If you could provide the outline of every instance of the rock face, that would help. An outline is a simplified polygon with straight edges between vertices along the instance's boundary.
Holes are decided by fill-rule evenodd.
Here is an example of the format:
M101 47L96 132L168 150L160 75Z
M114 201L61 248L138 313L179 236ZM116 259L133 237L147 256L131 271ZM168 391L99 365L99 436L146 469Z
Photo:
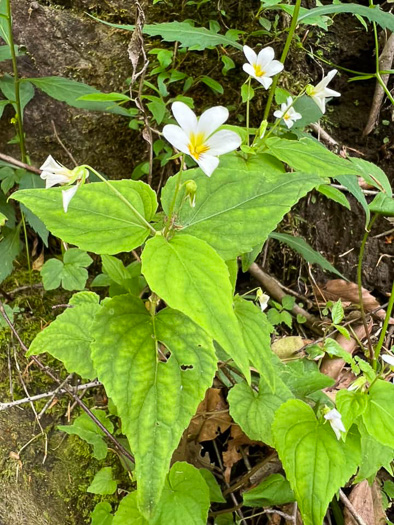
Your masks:
M135 14L130 2L125 0L112 0L105 3L106 13L102 2L83 0L63 0L57 5L45 6L35 1L23 0L13 0L12 5L15 42L26 49L26 54L18 58L18 68L22 77L62 76L86 83L106 92L127 90L125 80L131 76L131 66L127 53L127 47L131 34L113 29L89 18L85 12L94 10L103 18L120 13L123 20L133 23ZM125 117L86 111L69 107L64 103L56 101L36 89L35 97L26 106L24 119L28 151L33 163L39 166L49 153L66 165L70 165L70 160L56 139L51 120L55 124L57 133L78 163L87 163L102 171L112 178L128 177L134 165L145 155L146 146L139 133L128 129L128 121ZM10 122L14 111L8 106L0 122L0 137L1 151L19 158L18 145L5 145L14 135L14 129ZM11 71L11 61L0 62L0 74Z

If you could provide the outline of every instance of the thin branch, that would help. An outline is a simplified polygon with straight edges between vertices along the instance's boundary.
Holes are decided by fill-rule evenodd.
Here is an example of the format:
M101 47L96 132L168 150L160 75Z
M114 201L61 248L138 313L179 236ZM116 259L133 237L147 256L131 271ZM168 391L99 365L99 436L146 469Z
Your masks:
M356 510L343 491L340 488L339 495L340 499L351 515L358 525L367 525L365 521L360 517Z
M77 162L70 151L69 151L60 138L57 132L54 121L52 120L51 122L55 137L60 145L69 157L75 166L75 167L79 166Z
M41 174L41 170L14 158L2 153L0 153L0 160L2 160L18 167L26 169L28 171L35 173L39 175Z

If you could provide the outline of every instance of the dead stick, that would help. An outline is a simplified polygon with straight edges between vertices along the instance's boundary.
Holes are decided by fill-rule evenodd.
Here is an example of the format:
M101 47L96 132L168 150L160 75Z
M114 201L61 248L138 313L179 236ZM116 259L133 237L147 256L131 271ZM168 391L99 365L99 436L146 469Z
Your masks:
M366 525L365 521L359 516L356 510L352 504L342 490L341 488L339 492L340 499L358 525Z
M276 280L265 272L255 263L250 266L249 271L254 278L258 280L271 297L275 299L276 301L281 302L284 296L286 295ZM307 326L314 332L319 335L322 335L322 331L318 325L322 322L319 318L311 314L299 306L295 304L291 311L295 315L301 315L305 317Z
M0 159L4 161L19 167L22 168L26 169L28 171L35 173L39 175L41 174L41 170L32 166L22 162L14 158L2 153L0 153Z
M134 464L134 457L122 446L85 404L73 390L72 388L64 384L63 388L77 403L96 424L114 445L117 450ZM28 353L28 349L21 339L19 335L4 309L3 303L0 300L0 312L3 317L18 341L22 349ZM54 381L59 385L61 385L62 381L54 375L54 374L49 368L42 364L36 356L30 356L36 365Z

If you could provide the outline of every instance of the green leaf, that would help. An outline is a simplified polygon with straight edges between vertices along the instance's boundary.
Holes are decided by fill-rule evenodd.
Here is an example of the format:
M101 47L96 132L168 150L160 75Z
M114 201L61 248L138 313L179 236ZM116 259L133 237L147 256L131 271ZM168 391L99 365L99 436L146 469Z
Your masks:
M282 380L295 396L303 398L308 396L313 393L333 385L335 381L327 376L319 372L317 365L314 362L305 359L301 360L291 361L284 365L281 363L277 366Z
M139 510L137 503L137 491L132 492L122 499L113 520L112 525L147 525L152 524L152 521L147 521L143 516Z
M13 267L13 262L20 253L22 245L20 239L20 227L15 228L17 229L12 229L5 227L1 231L2 238L0 241L0 283L7 277L12 273Z
M91 518L91 525L112 525L113 521L113 515L111 514L112 510L111 504L107 502L99 502L95 507L93 511L90 516Z
M203 75L200 80L209 87L214 93L223 94L224 90L221 84L215 80L208 76Z
M282 306L287 310L291 311L293 308L295 304L295 299L293 296L285 295L282 299Z
M208 516L208 511L210 504L210 496L209 489L204 479L198 469L187 463L183 462L176 462L172 467L167 477L158 509L156 514L152 523L159 525L165 524L178 525L206 525Z
M342 321L344 317L344 311L341 300L340 298L332 307L331 315L332 321L335 324L340 324Z
M7 220L8 220L6 216L2 213L0 211L0 227L4 226Z
M76 435L93 446L93 457L99 460L105 459L108 451L108 448L104 439L105 434L87 414L85 413L75 419L72 425L61 425L56 428L70 435ZM113 424L111 422L106 416L104 412L96 409L91 410L94 415L111 434L114 430Z
M216 368L216 356L212 342L202 329L181 313L167 308L152 317L139 298L129 295L121 295L106 301L96 318L93 330L95 341L92 346L92 357L99 379L105 386L107 394L115 404L122 422L122 429L127 437L136 460L135 476L137 480L139 503L143 515L152 516L161 494L172 454L206 390L211 384ZM158 354L158 344L162 348Z
M308 263L313 264L319 264L322 268L335 274L339 276L344 279L347 279L337 270L318 252L313 249L304 239L290 235L282 233L272 232L269 237L279 241L286 244L302 256Z
M166 112L166 105L162 98L161 97L151 96L145 96L145 98L151 101L147 105L155 120L157 124L161 124L165 116Z
M367 395L362 392L349 391L345 389L341 389L337 394L335 400L337 408L340 413L342 417L342 421L347 431L349 431L352 425L357 418L363 414L366 408L367 404Z
M132 211L117 195L110 191L105 183L95 183L82 186L77 192L70 203L67 214L64 212L62 202L62 188L22 190L12 194L12 198L24 204L43 221L50 232L64 241L75 245L84 250L102 254L113 254L134 249L143 243L150 233L147 227L136 217ZM153 218L157 205L154 191L147 185L139 181L124 180L111 183L137 210L148 222Z
M388 197L392 197L392 190L390 182L386 174L376 165L370 162L364 160L360 158L350 157L349 160L358 168L360 172L359 174L366 182L375 187L380 191L382 191L386 193Z
M329 424L317 419L311 407L299 400L289 400L277 410L273 427L273 432L277 450L291 487L294 492L305 525L322 525L328 505L338 489L342 487L355 472L360 459L360 447L359 438L349 434L346 443L337 440L333 431Z
M306 95L304 95L296 100L294 104L294 110L302 115L302 118L294 122L293 129L304 129L308 125L315 122L319 121L323 114L322 113L317 105L312 98ZM286 103L286 100L282 101Z
M112 476L112 467L104 467L97 472L92 482L86 490L91 493L96 494L105 495L112 494L116 491L117 487L117 481L114 480Z
M160 36L165 42L173 42L177 41L181 43L181 48L184 47L192 48L199 51L208 48L216 46L231 46L242 51L242 45L238 43L236 37L231 37L227 34L223 35L202 27L194 27L188 22L182 22L174 21L157 24L145 24L142 29L143 33L153 37ZM134 31L135 25L123 25L106 22L95 17L91 17L96 20L109 26L128 31Z
M281 474L272 474L265 479L256 487L243 493L243 501L244 505L252 507L259 507L276 506L295 501L294 493L293 492L288 481Z
M248 354L249 362L256 368L259 373L265 377L268 383L272 377L271 391L273 392L275 387L274 372L271 362L273 354L271 350L271 339L270 335L273 331L273 327L268 321L266 315L256 306L249 301L237 296L234 299L234 309Z
M324 343L324 351L331 356L338 357L342 359L347 363L351 365L355 364L354 360L351 354L344 349L337 341L331 338L327 338Z
M38 355L46 352L63 362L64 365L69 373L75 372L83 377L91 379L95 378L96 374L90 354L90 345L92 341L91 330L95 314L100 310L99 300L99 296L91 292L81 292L74 295L69 302L70 306L61 314L46 328L37 335L30 346L27 356Z
M236 284L238 273L238 263L237 259L233 259L231 260L225 261L229 272L230 281L232 286L232 293L234 294L235 292Z
M0 212L1 212L7 217L8 221L7 220L7 225L9 229L14 229L16 224L15 215L15 207L8 202L5 196L1 191L0 194ZM0 273L1 275L1 271L0 269Z
M394 199L389 197L383 193L379 193L369 205L370 211L389 217L394 217Z
M96 102L109 101L113 102L120 101L126 102L131 101L130 97L123 94L114 92L108 93L103 93L97 92L99 93L95 93L84 95L79 97L78 100L92 101Z
M43 222L34 214L27 208L21 203L21 209L23 212L28 223L41 238L46 246L48 246L48 241L49 233ZM21 176L19 183L19 189L44 188L45 186L45 181L35 174L30 172L25 171Z
M129 112L124 108L115 103L109 104L108 100L102 101L79 100L81 96L95 94L100 94L99 90L80 82L62 77L53 76L47 77L23 79L23 84L27 80L51 97L59 101L65 102L69 105L78 108L93 111L100 111L128 116L130 116Z
M253 99L255 92L251 85L248 83L244 83L241 88L241 92L242 102L245 103Z
M40 272L43 280L44 289L49 290L58 288L61 284L65 290L83 290L86 284L88 277L88 272L85 268L93 262L92 258L85 252L76 248L71 248L64 253L63 262L57 259L50 259L44 264Z
M286 401L294 397L290 390L279 377L274 377L275 385L274 389L271 388L273 380L268 382L263 375L260 380L258 393L244 382L236 384L229 392L228 398L230 413L235 422L239 424L242 429L250 439L260 441L272 447L274 446L274 440L272 434L272 426L276 410Z
M315 176L298 173L282 173L284 168L269 156L262 154L253 156L247 161L234 153L221 157L219 166L210 179L199 169L189 170L184 173L183 180L194 179L197 184L196 204L194 208L183 206L177 216L176 225L179 229L178 234L189 234L206 241L227 261L262 244L288 211L310 190L321 183L321 179ZM164 211L168 214L175 181L173 177L167 183L162 194L162 203ZM182 202L183 196L181 191L177 205Z
M233 308L232 289L226 264L213 249L203 240L187 235L176 235L169 241L159 234L147 242L141 257L142 261L142 271L151 289L161 297L171 307L181 311L188 316L218 342L228 354L232 357L247 379L251 379L247 353L243 343L241 332Z
M358 483L364 480L375 476L382 466L384 467L390 475L393 475L391 464L394 458L394 449L383 445L369 434L365 426L359 419L357 423L361 436L361 449L362 461L354 483Z
M211 502L226 503L226 499L223 496L219 485L215 477L210 470L206 469L207 468L203 468L198 470L205 481L209 489L210 499Z
M233 69L236 67L234 62L230 57L226 55L222 55L221 58L221 59L223 63L222 74L225 75L232 69Z
M394 449L394 406L393 402L394 396L394 384L378 379L369 389L368 403L365 411L362 416L365 425L370 435L382 444Z
M15 100L15 87L14 78L7 74L4 74L0 79L0 88L4 95L6 99L11 102L16 112L17 112L17 108ZM32 83L28 82L23 79L19 86L20 90L20 100L22 112L22 118L23 116L24 108L30 101L34 96L34 88Z
M346 208L350 210L351 208L350 204L348 200L344 194L338 189L332 186L328 185L325 184L318 187L317 190L328 198L340 204Z

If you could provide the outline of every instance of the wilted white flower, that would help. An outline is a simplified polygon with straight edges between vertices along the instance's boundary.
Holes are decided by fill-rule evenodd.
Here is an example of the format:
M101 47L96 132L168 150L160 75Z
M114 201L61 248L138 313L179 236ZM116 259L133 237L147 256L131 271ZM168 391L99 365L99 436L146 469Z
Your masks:
M311 97L321 110L324 115L325 111L325 106L326 98L333 97L337 97L342 95L340 93L326 87L336 74L337 70L334 69L327 74L316 86L309 85L306 89L306 93Z
M89 175L89 171L82 167L77 167L71 170L63 166L53 159L53 158L50 154L44 163L40 168L42 171L40 177L46 181L46 188L49 188L57 184L64 185L69 185L76 181L76 185L62 191L63 203L64 210L66 213L70 202L77 191L80 185L83 184L86 179Z
M392 355L388 354L385 354L381 356L383 360L384 361L391 366L394 366L394 357Z
M342 421L342 417L338 410L334 409L333 409L324 415L324 419L328 420L338 440L342 439L341 438L341 432L346 432L346 430L344 426Z
M225 107L219 106L208 109L198 118L192 110L185 104L179 101L172 103L172 112L179 126L170 124L163 127L163 135L172 145L180 151L191 156L197 163L204 173L210 177L219 164L218 156L232 151L238 148L242 141L238 134L229 130L222 130L215 132L228 118L229 112Z
M244 45L243 50L245 56L249 63L243 65L243 70L252 77L262 84L265 89L267 89L271 86L273 79L270 77L274 76L283 70L284 66L280 61L274 59L275 53L273 47L267 47L263 49L257 55L251 47Z
M277 118L281 118L289 129L293 126L294 122L302 118L301 114L295 111L294 107L292 107L293 101L291 96L287 98L286 103L282 103L280 110L274 111L274 116Z

